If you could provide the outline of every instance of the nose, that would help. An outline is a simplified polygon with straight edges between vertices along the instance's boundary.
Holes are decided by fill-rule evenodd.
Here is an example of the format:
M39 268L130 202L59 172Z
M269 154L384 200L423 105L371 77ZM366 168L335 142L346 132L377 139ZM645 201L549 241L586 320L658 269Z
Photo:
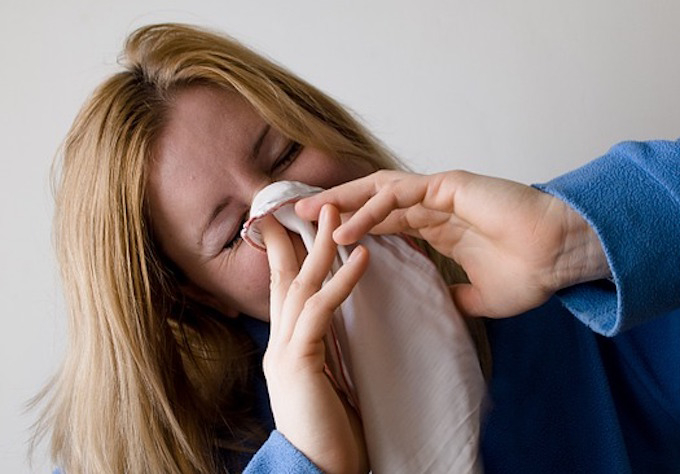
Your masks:
M292 249L299 266L301 265L307 255L307 249L312 248L315 232L315 228L313 224L302 220L295 216L291 202L287 197L285 192L292 183L287 181L278 181L264 188L255 198L249 211L249 217L241 232L244 241L253 248L262 251L267 251L262 230L263 221L267 218L273 218L284 227L290 241Z
M232 181L234 188L235 186L234 192L244 209L249 210L256 195L264 188L274 181L269 175L262 173L244 173L234 177Z
M252 204L259 193L265 188L266 188L276 181L268 177L266 179L262 179L253 186L250 192L249 201Z
M260 227L265 216L271 215L290 231L294 233L297 239L298 233L307 248L311 248L314 242L314 236L316 232L315 226L311 223L303 220L296 215L294 209L294 202L300 199L318 193L321 189L298 182L292 181L277 181L263 188L253 199L249 214L249 218L243 229L242 236L253 247L264 250L264 244Z

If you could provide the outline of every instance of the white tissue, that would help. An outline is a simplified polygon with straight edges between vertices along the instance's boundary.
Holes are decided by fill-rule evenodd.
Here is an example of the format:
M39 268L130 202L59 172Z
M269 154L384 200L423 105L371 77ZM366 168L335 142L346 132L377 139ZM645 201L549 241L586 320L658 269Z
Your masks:
M348 298L335 313L330 332L325 339L329 377L357 409L361 417L372 470L376 473L481 473L479 453L480 412L485 386L475 349L461 315L454 306L447 287L433 263L402 236L367 236L359 242L369 250L370 262L365 273ZM265 249L256 223L265 215L271 214L289 229L300 234L309 251L316 235L315 226L298 218L293 210L294 202L321 190L296 182L277 182L263 189L254 199L249 219L242 232L244 239L258 249ZM339 245L334 273L347 257L349 250Z

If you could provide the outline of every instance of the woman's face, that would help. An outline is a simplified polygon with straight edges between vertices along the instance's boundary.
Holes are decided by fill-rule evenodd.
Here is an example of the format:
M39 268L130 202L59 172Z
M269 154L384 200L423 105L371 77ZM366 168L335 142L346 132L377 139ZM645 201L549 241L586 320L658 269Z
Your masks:
M240 239L240 229L248 214L252 199L259 190L273 181L294 180L326 188L364 175L371 171L370 166L348 162L342 163L315 149L301 147L267 125L254 109L237 93L206 86L197 86L181 91L177 96L169 113L168 122L158 140L149 173L148 196L152 224L163 251L185 274L191 283L184 289L188 294L216 308L228 316L244 313L263 320L269 320L269 270L266 255L252 248ZM298 238L297 249L302 248Z

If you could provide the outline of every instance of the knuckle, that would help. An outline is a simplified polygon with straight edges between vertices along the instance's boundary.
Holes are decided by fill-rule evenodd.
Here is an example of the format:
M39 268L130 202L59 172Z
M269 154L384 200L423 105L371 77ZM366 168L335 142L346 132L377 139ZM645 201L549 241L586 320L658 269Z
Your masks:
M391 174L391 170L383 169L376 171L374 175L377 179L383 179L387 178Z
M266 374L270 374L274 372L272 360L273 358L272 354L270 350L266 350L264 354L262 364L264 373Z
M402 182L400 179L395 179L389 181L384 184L382 188L381 193L383 195L383 199L386 199L389 203L393 203L397 201L397 196L401 190L400 189Z
M442 173L442 180L446 180L450 182L455 185L461 185L468 181L473 175L470 173L463 170L453 170L446 173Z
M396 182L394 181L389 181L384 184L382 188L383 193L390 194L394 192L396 187Z
M303 311L308 312L312 314L317 314L325 312L332 310L325 302L323 298L319 295L315 294L306 301L303 306Z
M399 173L393 170L386 169L382 169L375 173L376 182L379 183L380 187L384 189L385 187L390 185L395 181L399 179Z
M298 277L295 277L292 281L289 288L289 293L303 293L311 291L315 289L315 286L308 282L306 279L302 278L298 274Z
M269 347L264 353L262 362L263 372L267 375L273 375L280 372L280 368L281 362L284 358L280 350L273 350Z

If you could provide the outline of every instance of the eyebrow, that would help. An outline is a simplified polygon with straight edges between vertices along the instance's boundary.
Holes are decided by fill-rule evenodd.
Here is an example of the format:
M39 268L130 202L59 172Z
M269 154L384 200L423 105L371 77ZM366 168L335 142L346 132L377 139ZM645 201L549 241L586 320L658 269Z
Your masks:
M206 222L201 227L200 238L198 242L197 241L198 246L202 248L204 244L205 236L217 217L228 204L230 200L223 200L215 207ZM261 148L265 138L271 127L269 124L265 124L254 143L250 155L253 159L257 157Z

